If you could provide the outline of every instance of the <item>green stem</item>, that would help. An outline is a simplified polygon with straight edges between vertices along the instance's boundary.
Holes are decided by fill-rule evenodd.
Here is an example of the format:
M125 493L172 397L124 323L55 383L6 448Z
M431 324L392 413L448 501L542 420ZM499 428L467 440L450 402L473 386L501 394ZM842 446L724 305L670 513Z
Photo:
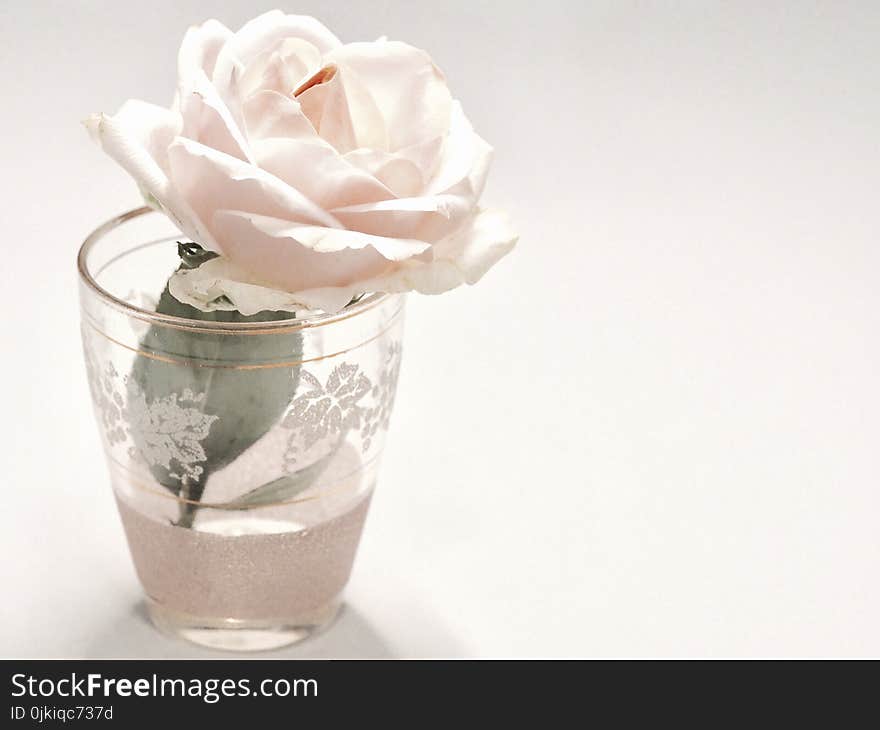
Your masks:
M204 472L196 483L191 483L187 477L182 478L180 496L182 501L179 504L179 515L178 519L174 524L180 527L191 528L193 525L200 501L204 491L207 478L207 472Z

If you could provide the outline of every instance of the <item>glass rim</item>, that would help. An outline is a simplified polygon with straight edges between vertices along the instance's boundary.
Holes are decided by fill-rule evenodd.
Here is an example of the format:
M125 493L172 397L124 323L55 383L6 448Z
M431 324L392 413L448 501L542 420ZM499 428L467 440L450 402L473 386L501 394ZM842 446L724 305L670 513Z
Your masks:
M147 205L124 212L110 219L89 233L80 246L77 257L77 267L80 280L106 304L132 317L154 324L192 331L207 332L262 334L270 332L286 332L318 327L349 319L372 309L395 295L390 293L375 292L364 296L354 304L349 304L337 313L321 313L302 318L257 322L214 322L158 313L137 306L115 296L100 285L91 274L86 259L92 248L108 233L128 221L151 213L162 214Z

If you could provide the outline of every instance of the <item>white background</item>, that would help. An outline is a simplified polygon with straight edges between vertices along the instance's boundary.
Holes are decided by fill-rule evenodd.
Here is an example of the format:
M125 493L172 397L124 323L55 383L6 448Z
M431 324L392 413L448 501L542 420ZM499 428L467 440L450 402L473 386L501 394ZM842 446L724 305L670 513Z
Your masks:
M345 41L389 35L429 50L480 133L497 147L486 201L511 208L523 234L517 250L474 288L410 301L403 374L380 482L348 593L348 609L331 632L275 656L565 656L880 655L880 386L880 247L880 103L877 84L880 7L875 3L550 2L321 2L291 2L284 9L317 15ZM78 121L93 111L113 112L129 96L170 103L177 46L186 27L213 15L235 28L259 9L245 1L60 2L5 0L0 7L0 214L2 218L2 529L0 533L0 656L206 656L210 653L162 637L147 624L106 476L80 358L74 258L79 241L98 223L139 203L135 185L88 140Z

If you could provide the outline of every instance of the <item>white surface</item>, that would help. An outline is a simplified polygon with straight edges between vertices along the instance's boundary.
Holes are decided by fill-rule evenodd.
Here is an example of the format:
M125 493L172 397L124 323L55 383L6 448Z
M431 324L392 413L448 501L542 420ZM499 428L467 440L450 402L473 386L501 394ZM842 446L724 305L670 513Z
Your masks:
M880 103L877 92L879 9L876 3L599 3L351 2L292 2L287 9L316 14L347 41L387 35L427 48L442 67L475 126L498 150L486 200L512 208L523 230L519 249L475 288L410 302L403 373L380 483L348 594L349 610L332 632L279 656L880 655L880 548L878 472L880 465L880 246ZM114 508L88 400L78 339L74 260L77 244L92 227L138 201L134 186L87 139L77 120L96 110L114 111L127 96L170 101L176 47L186 26L214 14L234 26L256 11L251 2L60 3L7 0L0 8L3 267L4 528L0 534L0 656L206 656L210 653L165 639L148 627L137 606L140 594Z

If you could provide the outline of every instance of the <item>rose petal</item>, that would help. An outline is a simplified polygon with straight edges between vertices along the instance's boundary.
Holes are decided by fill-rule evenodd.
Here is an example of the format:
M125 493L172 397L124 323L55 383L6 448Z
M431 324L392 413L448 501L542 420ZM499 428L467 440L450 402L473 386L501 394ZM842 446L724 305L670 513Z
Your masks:
M179 301L203 311L238 311L246 317L264 311L288 311L295 312L309 308L292 294L274 288L238 267L224 257L217 257L206 262L194 269L180 269L173 274L168 283L170 293Z
M493 148L475 133L471 124L464 114L459 102L455 101L452 106L452 113L449 134L445 142L443 156L438 170L426 187L426 194L448 192L457 186L460 193L468 195L475 201L479 198L483 190L491 161Z
M256 140L275 137L317 140L317 134L311 123L303 113L299 104L296 100L272 90L264 90L251 95L244 103L243 112L249 139Z
M390 153L372 149L360 148L343 155L345 160L379 180L397 196L402 197L417 196L423 188L424 183L420 168L414 161L395 153Z
M369 292L397 293L415 291L425 294L439 294L464 284L474 285L499 260L513 249L518 237L506 213L495 210L483 210L476 213L460 231L434 247L435 260L427 262L417 257L401 262L384 274L348 286L299 291L294 294L297 299L307 305L334 312L354 297Z
M329 210L344 226L367 232L411 237L433 242L443 239L461 226L468 215L472 214L484 186L492 155L492 148L475 133L458 102L453 102L452 126L444 147L447 152L439 170L427 187L427 194L410 199L403 199L333 208ZM420 211L434 215L418 215Z
M273 285L290 292L322 286L341 286L380 274L389 267L389 259L417 255L428 247L424 242L382 239L344 230L292 224L288 221L234 210L218 210L214 217L214 228L222 239L223 254L236 265Z
M201 25L190 27L187 31L182 42L178 55L178 76L181 81L190 78L198 72L203 72L210 78L213 72L217 57L223 45L233 37L232 31L218 21L211 19Z
M209 294L194 292L188 283L182 295L190 297L182 301L204 309L204 300L225 294L248 308L246 315L265 310L283 309L287 311L297 311L299 305L332 313L339 311L356 296L371 292L405 292L413 290L426 294L439 294L463 284L474 284L499 260L513 249L518 237L505 213L493 210L483 210L476 213L462 229L434 248L435 260L428 262L420 258L413 258L397 263L384 274L341 286L320 286L300 288L283 294L273 294L255 289L244 291L235 287L235 282L255 283L271 288L272 284L233 264L222 267L223 276L212 278L210 288L202 283L202 289L208 289ZM190 276L198 280L197 268ZM208 269L204 274L206 279L210 276Z
M178 113L137 100L132 100L125 103L114 117L103 114L92 115L84 122L91 135L101 146L103 150L133 177L149 204L160 208L188 235L210 246L213 242L212 236L199 222L198 218L187 203L180 197L169 179L168 141L175 138L183 124Z
M260 216L238 211L217 211L225 223L229 223L228 216L247 218L256 229L276 238L289 238L319 253L334 253L371 247L381 254L386 260L399 261L419 255L431 248L430 244L423 241L372 235L341 228L332 228L296 223L268 216Z
M325 66L327 79L309 87L296 96L320 136L342 154L358 148L366 148L383 150L387 148L388 142L383 116L368 89L349 68Z
M424 188L424 183L433 178L438 168L447 135L443 135L399 149L393 154L398 157L412 161L420 170Z
M412 238L432 242L444 237L458 228L473 209L473 204L462 196L448 195L403 198L331 209L330 213L345 227L370 234Z
M310 16L286 15L277 9L263 14L245 24L228 43L223 46L218 55L212 78L222 97L226 99L233 95L233 86L237 86L237 79L257 55L274 47L281 41L288 38L300 38L312 44L323 55L342 44L323 24Z
M332 146L320 139L289 139L272 138L253 142L253 150L258 165L298 190L324 209L378 201L395 197L393 192L372 176L344 160Z
M178 103L183 120L182 136L244 161L252 161L249 146L238 124L214 87L202 72L194 74L186 83L181 85Z
M429 264L414 289L423 293L437 294L457 286L462 283L473 285L483 277L491 267L512 250L519 237L507 213L496 209L484 209L476 212L468 223L453 235L435 245L433 251L435 259Z
M352 70L366 87L384 117L388 138L387 150L392 152L445 134L449 128L452 100L444 77L425 52L401 42L388 41L373 43L350 43L325 55L325 63L333 63Z
M101 143L107 153L133 175L130 164L145 175L144 180L155 186L167 178L167 147L180 132L183 124L179 114L162 107L138 100L128 100L113 117L103 114L92 115L85 123L93 138ZM159 173L151 169L150 161L159 168ZM140 159L140 155L145 155L147 159Z
M321 54L313 44L301 38L286 38L278 43L275 47L258 55L246 68L241 79L241 92L246 96L261 90L272 90L289 97L303 80L321 67Z
M174 185L201 221L203 228L212 228L213 213L219 208L231 208L284 218L288 220L330 226L339 226L336 220L297 191L266 171L188 139L178 137L169 148L170 177ZM222 253L218 232L214 231L215 246L211 249ZM195 238L198 243L206 245L205 241Z

